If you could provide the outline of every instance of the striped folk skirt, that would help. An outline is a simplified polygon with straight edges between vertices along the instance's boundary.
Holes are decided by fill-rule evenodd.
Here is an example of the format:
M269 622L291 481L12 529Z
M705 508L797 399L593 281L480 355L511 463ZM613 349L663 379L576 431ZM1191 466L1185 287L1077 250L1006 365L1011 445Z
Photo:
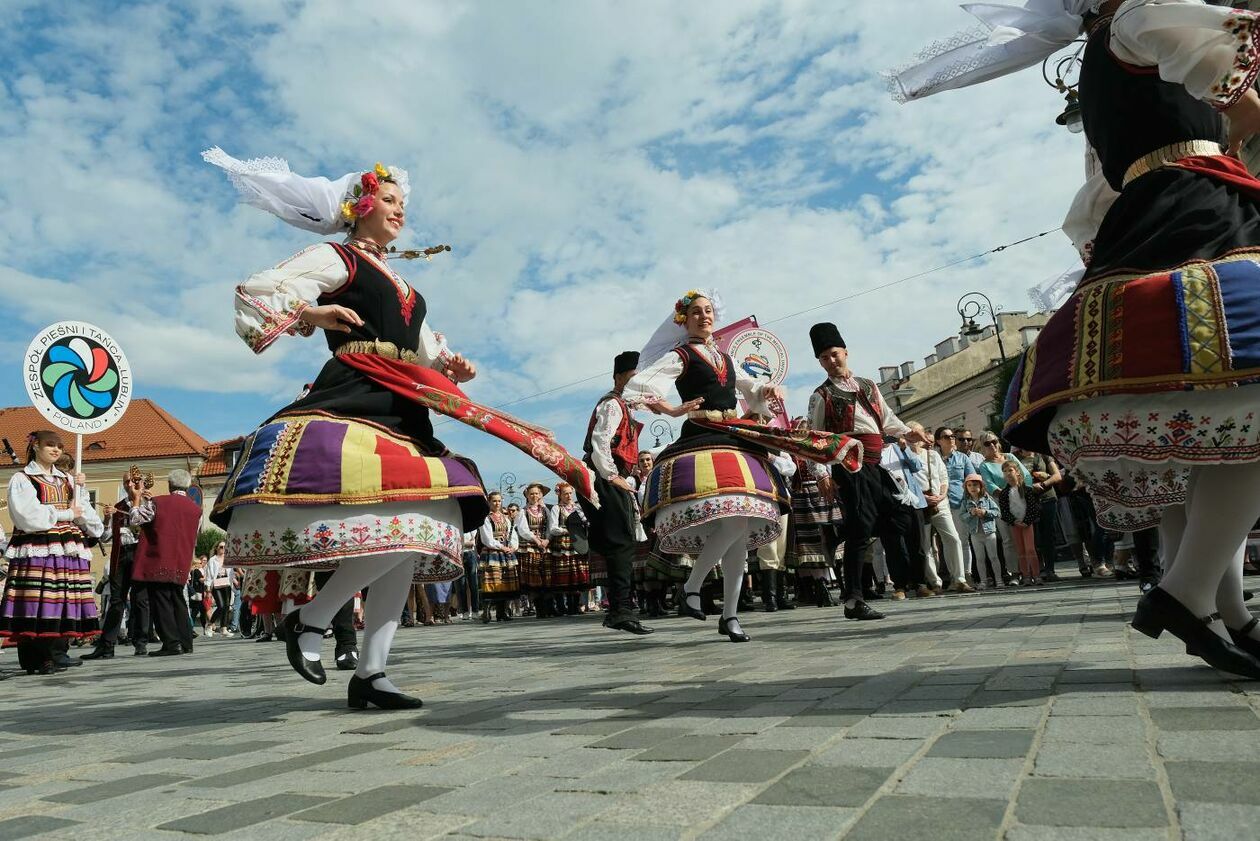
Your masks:
M510 552L484 551L479 554L478 571L479 591L482 597L498 599L513 598L521 591L521 569L515 554Z
M91 637L100 633L99 616L94 596L90 567L91 550L84 545L82 535L76 527L67 524L47 532L15 535L6 553L8 572L0 605L0 635L7 643L40 638L50 639Z

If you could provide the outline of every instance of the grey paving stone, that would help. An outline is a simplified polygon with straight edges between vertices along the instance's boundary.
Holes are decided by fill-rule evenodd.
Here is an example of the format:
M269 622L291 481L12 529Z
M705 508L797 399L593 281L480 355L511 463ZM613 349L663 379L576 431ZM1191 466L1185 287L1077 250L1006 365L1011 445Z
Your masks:
M865 718L868 713L858 712L845 712L821 711L808 711L791 717L782 722L778 727L800 727L842 729L851 727Z
M593 748L622 750L633 749L644 749L675 740L689 734L689 730L654 727L637 727L616 734L608 738L589 744Z
M686 829L682 827L619 823L610 824L603 821L598 821L586 825L569 834L563 836L566 841L609 841L609 839L624 839L636 841L681 841L686 834Z
M280 774L306 770L322 765L385 749L394 743L362 741L318 751L296 755L289 759L256 764L243 769L200 778L188 783L199 788L227 788L267 779Z
M658 782L677 777L689 769L686 764L674 762L652 762L621 760L599 771L573 779L558 779L553 781L555 789L561 791L582 791L596 793L636 792Z
M951 722L951 730L1030 729L1039 726L1044 714L1043 707L995 707L993 708L974 708L965 710Z
M144 791L148 791L175 784L188 780L187 776L168 774L143 774L118 779L43 797L42 800L66 804L79 804L94 803L112 798Z
M1154 708L1150 712L1152 720L1159 729L1169 731L1206 731L1225 730L1229 731L1260 730L1260 719L1251 709L1205 708Z
M695 781L672 780L643 788L638 796L625 798L601 817L600 821L615 824L669 825L687 828L716 819L734 807L747 801L756 792L756 787L748 784L718 783Z
M838 767L815 765L804 765L790 772L756 797L753 802L764 805L787 806L828 806L857 807L861 806L886 782L895 769L887 768Z
M550 839L562 836L578 824L597 817L616 803L616 797L584 793L556 792L521 803L509 813L495 814L461 829L463 833L474 836L501 838Z
M0 841L14 841L77 825L81 822L45 815L21 816L0 820Z
M394 785L381 787L358 793L352 796L320 805L292 815L293 820L352 825L360 824L386 814L406 808L448 792L453 789L432 786Z
M28 744L21 747L12 747L0 752L0 763L7 763L12 760L24 757L49 754L70 749L72 746L64 744L56 744L38 745Z
M106 761L123 764L138 764L163 759L198 760L215 760L274 748L285 743L272 741L258 741L233 744L227 744L216 742L182 744L143 753L120 756Z
M1154 782L1123 780L1115 780L1103 785L1091 780L1047 779L1029 779L1021 786L1016 806L1016 818L1023 824L1058 827L1159 827L1167 825L1168 819L1159 787Z
M511 809L523 801L554 791L556 781L551 779L537 779L525 776L508 775L500 777L492 777L478 783L454 790L425 802L425 809L436 813L457 814L480 817L488 816Z
M1085 828L1071 827L1054 827L1017 825L1010 828L1004 837L1004 841L1168 841L1168 831L1164 829L1143 828L1139 829L1125 829L1090 827Z
M879 768L884 767L896 767L908 760L922 749L925 740L867 739L846 737L816 756L812 761L817 764L844 767L854 766Z
M1193 761L1189 762L1166 762L1165 767L1174 797L1178 802L1206 802L1260 805L1260 787L1257 783L1260 763L1217 762L1213 761Z
M1047 739L1097 744L1141 743L1145 741L1145 725L1139 718L1110 716L1108 717L1052 717L1048 720L1044 734Z
M1243 838L1254 837L1260 822L1260 808L1252 805L1208 803L1187 803L1181 805L1178 810L1184 841L1238 841Z
M930 838L934 841L975 841L979 839L994 838L1003 819L1006 803L1001 801L895 795L881 798L862 816L845 836L845 841L890 841L894 839Z
M1260 733L1250 731L1161 731L1157 739L1157 751L1164 759L1186 760L1198 760L1206 757L1217 758L1223 761L1253 762L1260 753Z
M679 779L719 782L753 783L769 781L810 756L809 751L761 750L736 748L717 755L682 775Z
M268 797L234 804L160 825L156 828L193 834L216 835L230 832L258 824L327 802L333 798L294 794L281 794Z
M928 756L915 763L896 789L896 793L943 797L1008 800L1012 790L1024 767L1024 759L975 759L933 758Z
M740 743L744 737L736 735L712 735L710 736L684 736L659 744L635 756L635 759L643 761L704 761Z
M1141 744L1108 745L1104 747L1079 742L1062 742L1048 739L1043 741L1036 756L1034 772L1038 776L1108 779L1156 779L1156 770L1152 763L1145 745Z
M703 841L764 841L777 838L792 839L796 841L828 841L839 837L857 813L856 809L795 806L790 807L749 804L738 807L720 822L699 837Z
M848 732L848 737L894 739L919 739L928 738L943 730L949 722L946 717L871 716L853 726Z
M988 758L995 759L1024 757L1031 747L1035 733L1033 730L977 730L973 731L958 731L947 733L940 737L929 750L928 757L978 758Z

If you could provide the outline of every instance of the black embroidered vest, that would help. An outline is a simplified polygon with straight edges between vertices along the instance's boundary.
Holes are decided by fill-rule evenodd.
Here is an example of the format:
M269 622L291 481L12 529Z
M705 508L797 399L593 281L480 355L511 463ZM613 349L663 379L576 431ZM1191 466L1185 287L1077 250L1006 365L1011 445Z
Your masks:
M319 305L334 304L352 309L365 321L361 327L352 327L349 333L324 331L330 350L334 351L345 342L379 340L393 343L403 349L411 350L418 346L421 326L426 316L425 300L401 278L380 267L385 265L383 258L375 258L352 246L336 243L329 243L346 264L349 280L334 292L321 295L318 300Z
M1191 96L1182 85L1161 80L1157 67L1138 67L1121 62L1110 50L1111 27L1104 24L1092 34L1085 49L1079 89L1085 133L1099 157L1105 177L1113 189L1121 191L1125 172L1134 162L1153 151L1177 143L1192 140L1226 142L1221 115L1210 105Z
M704 402L701 408L705 410L733 410L738 406L735 385L735 366L730 356L724 353L720 354L725 362L725 383L721 382L717 371L703 352L690 343L674 350L683 358L684 371L676 380L676 388L683 402L702 397Z

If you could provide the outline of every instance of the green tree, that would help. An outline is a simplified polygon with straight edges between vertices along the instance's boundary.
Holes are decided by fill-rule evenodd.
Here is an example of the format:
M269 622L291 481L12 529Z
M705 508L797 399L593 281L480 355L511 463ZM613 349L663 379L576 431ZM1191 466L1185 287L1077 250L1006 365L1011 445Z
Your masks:
M1013 379L1021 356L1014 356L1000 364L989 416L989 429L995 433L1001 436L1004 419L1004 411L1006 395Z
M217 544L226 538L226 532L213 526L200 529L196 543L195 556L211 555Z

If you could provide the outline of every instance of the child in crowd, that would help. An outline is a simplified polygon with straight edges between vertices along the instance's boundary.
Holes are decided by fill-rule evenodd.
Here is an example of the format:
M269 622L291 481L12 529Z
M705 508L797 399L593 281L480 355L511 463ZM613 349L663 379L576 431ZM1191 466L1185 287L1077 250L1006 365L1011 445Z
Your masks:
M1018 554L1021 577L1025 586L1042 583L1040 577L1040 566L1035 543L1035 526L1040 516L1042 492L1025 485L1022 473L1014 462L1008 461L1002 465L1002 472L1006 485L997 492L1001 519L1011 526L1012 538Z
M973 473L964 478L964 496L961 509L961 518L966 530L965 536L970 542L975 563L977 588L982 590L986 576L984 567L986 555L993 574L994 585L999 588L1004 586L1001 563L998 556L996 532L996 523L1000 513L998 505L986 492L984 480L979 474Z

